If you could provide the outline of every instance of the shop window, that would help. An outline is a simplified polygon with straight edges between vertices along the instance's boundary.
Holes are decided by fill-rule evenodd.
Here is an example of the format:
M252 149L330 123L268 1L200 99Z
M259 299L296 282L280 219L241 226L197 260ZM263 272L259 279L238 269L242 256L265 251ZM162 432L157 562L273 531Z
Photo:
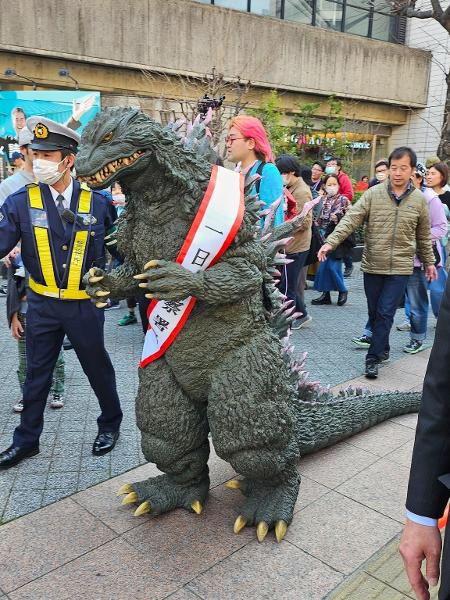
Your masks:
M236 10L247 11L247 0L214 0L214 5L222 7L234 9Z
M314 0L285 0L284 15L284 19L287 20L299 22L307 24L312 24L313 20L313 8Z
M345 32L354 34L362 36L368 36L369 24L369 13L367 10L363 10L347 4L346 8L345 17Z
M317 0L316 25L320 27L332 29L339 31L341 31L342 23L342 4L331 0Z
M282 0L251 0L250 8L250 12L264 16L281 17L281 6Z

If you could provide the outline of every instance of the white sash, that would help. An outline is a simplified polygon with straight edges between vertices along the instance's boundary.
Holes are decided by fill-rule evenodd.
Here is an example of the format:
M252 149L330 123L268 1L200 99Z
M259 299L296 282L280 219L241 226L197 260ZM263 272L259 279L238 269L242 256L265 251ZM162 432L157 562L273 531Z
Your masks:
M233 240L242 222L244 211L244 179L242 175L214 164L208 186L197 213L177 258L176 261L188 270L194 273L204 270L218 261ZM145 339L140 366L144 367L164 354L184 325L196 301L195 297L190 296L181 301L165 300L153 300L150 304L147 312L149 324Z

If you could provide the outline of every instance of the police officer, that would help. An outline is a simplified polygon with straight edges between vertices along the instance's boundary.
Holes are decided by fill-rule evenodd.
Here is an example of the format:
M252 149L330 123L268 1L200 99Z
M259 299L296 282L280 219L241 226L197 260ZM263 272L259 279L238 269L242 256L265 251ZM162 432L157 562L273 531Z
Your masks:
M27 373L23 391L23 409L20 425L15 429L12 446L0 453L0 469L7 469L25 458L39 453L39 439L43 426L43 414L51 383L53 371L65 333L69 337L84 371L99 401L101 413L98 419L98 433L93 445L93 454L102 455L112 450L118 438L122 414L116 388L114 369L104 345L104 313L93 305L83 288L82 279L90 267L104 267L104 235L113 224L115 210L104 196L78 183L70 174L81 137L69 128L43 117L32 117L27 120L27 127L34 133L30 147L33 151L33 172L39 183L32 183L8 197L0 209L0 256L4 256L21 240L22 257L26 270L30 273L27 318Z

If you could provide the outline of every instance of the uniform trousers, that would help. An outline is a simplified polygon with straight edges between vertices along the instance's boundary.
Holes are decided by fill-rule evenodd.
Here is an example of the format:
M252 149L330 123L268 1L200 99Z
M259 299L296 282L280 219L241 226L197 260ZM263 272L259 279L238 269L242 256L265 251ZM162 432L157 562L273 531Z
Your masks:
M104 345L104 313L95 307L91 300L62 300L45 297L30 291L28 295L26 352L27 356L27 372L23 390L23 408L20 425L15 429L13 441L15 445L26 448L37 445L43 428L43 418L46 401L52 382L53 371L62 345L64 335L68 335L82 367L99 401L101 413L97 420L99 432L109 432L118 431L122 418L122 413L116 388L115 373L110 359Z

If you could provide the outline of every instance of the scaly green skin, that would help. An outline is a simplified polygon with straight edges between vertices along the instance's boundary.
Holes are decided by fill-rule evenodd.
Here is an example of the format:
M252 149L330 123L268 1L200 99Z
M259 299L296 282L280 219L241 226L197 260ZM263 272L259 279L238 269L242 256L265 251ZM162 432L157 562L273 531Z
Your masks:
M259 201L247 193L245 217L236 238L217 264L195 275L174 262L189 229L208 184L212 159L203 124L196 124L183 142L170 129L164 129L144 114L131 109L107 109L85 128L76 164L77 173L93 187L104 187L118 178L128 202L117 232L117 248L125 257L125 264L107 275L97 269L94 274L103 279L93 283L86 277L87 292L98 302L97 291L109 291L114 298L134 295L138 289L133 275L144 272L144 265L151 260L161 260L159 267L146 270L146 288L158 299L180 300L192 294L198 301L181 332L162 358L139 370L139 388L136 403L137 424L142 434L142 449L147 460L155 463L165 475L134 484L130 502L147 503L153 516L180 506L190 510L197 500L203 505L208 493L209 431L218 455L230 463L243 478L241 489L247 498L241 513L247 525L266 523L270 529L280 522L291 523L300 481L295 464L300 455L336 442L396 414L417 410L419 395L393 394L370 396L350 392L334 398L318 385L307 381L303 366L292 358L292 350L285 336L291 317L272 281L282 260L276 251L296 225L286 224L257 240L254 227L259 221ZM104 173L94 181L91 177L116 160L135 155L141 153L134 163L121 166L115 173ZM253 183L247 180L247 192Z

